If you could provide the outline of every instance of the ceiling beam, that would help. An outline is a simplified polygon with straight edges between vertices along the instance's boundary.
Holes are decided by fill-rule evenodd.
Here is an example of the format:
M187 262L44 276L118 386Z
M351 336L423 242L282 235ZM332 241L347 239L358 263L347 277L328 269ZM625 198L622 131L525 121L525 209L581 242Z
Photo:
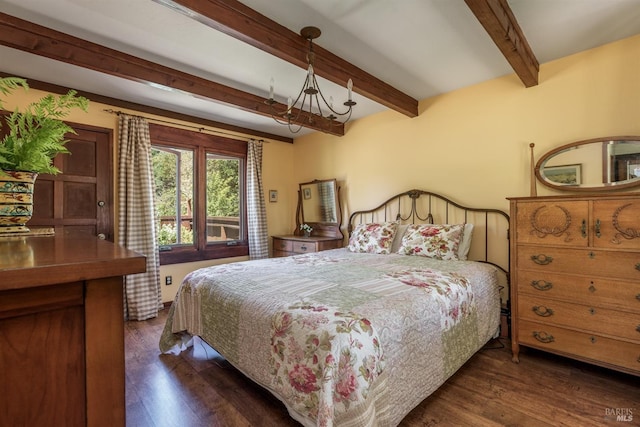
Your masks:
M538 85L539 64L522 31L506 0L465 0L465 2L501 51L526 87Z
M255 114L271 117L271 107L265 103L262 97L214 82L115 50L5 14L0 12L0 44L30 53L126 79L146 84L158 85L198 97L230 105ZM342 123L314 115L309 118L309 113L302 111L298 117L299 110L294 108L292 115L299 118L291 123L323 132L340 136L344 135L344 127ZM273 107L282 111L286 110L286 105L274 104Z
M240 40L304 69L308 68L306 57L308 49L308 41L297 33L292 31L239 2L235 0L154 0L186 15L210 27ZM354 91L389 108L411 117L418 116L418 101L314 43L315 60L314 69L316 74L339 85L346 86L348 80L352 78Z

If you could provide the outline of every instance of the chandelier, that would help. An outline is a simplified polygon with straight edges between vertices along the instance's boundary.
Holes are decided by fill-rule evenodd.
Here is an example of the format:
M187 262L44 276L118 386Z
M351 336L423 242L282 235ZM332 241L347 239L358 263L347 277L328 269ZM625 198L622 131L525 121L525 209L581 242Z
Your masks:
M324 118L329 120L331 124L344 118L340 123L345 123L350 119L353 107L357 103L351 99L353 84L351 79L348 80L347 87L348 94L347 101L342 104L346 107L346 111L339 111L334 108L332 96L327 100L321 91L314 72L314 64L315 54L313 50L313 40L321 35L320 29L311 26L302 28L300 35L309 41L309 50L306 57L308 65L306 78L300 91L295 99L289 97L287 101L287 109L279 111L273 105L278 103L274 98L274 78L270 79L269 98L264 102L271 107L271 117L280 124L287 125L292 133L297 133L303 127L301 117L306 119L309 124L313 124L317 118Z

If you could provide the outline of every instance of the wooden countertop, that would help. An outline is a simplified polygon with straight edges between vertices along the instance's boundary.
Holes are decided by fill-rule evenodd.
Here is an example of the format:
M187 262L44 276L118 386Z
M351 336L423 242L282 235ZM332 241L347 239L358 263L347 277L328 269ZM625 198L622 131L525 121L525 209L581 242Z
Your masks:
M146 272L146 257L133 251L128 250L113 243L93 237L70 237L62 235L53 236L21 237L0 237L0 291L26 288L139 273Z

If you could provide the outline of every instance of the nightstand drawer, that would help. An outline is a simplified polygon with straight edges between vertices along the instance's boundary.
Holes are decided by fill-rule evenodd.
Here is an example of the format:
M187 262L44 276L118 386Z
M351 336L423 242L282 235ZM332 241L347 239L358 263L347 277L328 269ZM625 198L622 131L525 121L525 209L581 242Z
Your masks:
M312 253L341 247L343 239L339 237L316 236L306 237L294 235L288 236L273 236L272 245L272 256L277 257L290 256L298 254Z
M315 242L311 241L307 242L301 241L293 241L293 252L298 253L302 253L317 252L317 246Z
M276 250L286 252L292 252L293 250L293 242L289 240L285 240L274 238L273 241L273 249Z

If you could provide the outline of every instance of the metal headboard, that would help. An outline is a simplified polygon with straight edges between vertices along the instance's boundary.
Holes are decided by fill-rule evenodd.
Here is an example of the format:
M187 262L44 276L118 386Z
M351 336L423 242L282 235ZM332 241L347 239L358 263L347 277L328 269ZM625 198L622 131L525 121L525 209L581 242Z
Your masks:
M428 191L414 189L393 196L383 203L372 209L353 212L350 216L348 226L349 236L356 225L364 223L396 220L403 224L430 223L448 224L469 222L474 224L472 248L468 259L489 263L495 266L504 272L508 284L509 252L509 215L505 212L497 209L475 208L462 205L451 200L439 194ZM482 243L477 242L482 239Z

